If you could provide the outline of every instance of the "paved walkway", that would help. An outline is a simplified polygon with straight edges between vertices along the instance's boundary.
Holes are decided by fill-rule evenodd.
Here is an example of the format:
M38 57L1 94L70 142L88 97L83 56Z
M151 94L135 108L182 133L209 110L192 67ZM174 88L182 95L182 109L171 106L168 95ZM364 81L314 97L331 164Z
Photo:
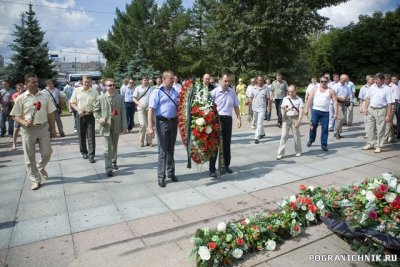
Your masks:
M276 209L275 203L297 192L300 184L328 187L342 185L389 171L399 170L400 154L400 142L386 145L380 154L360 149L365 143L361 116L356 113L353 126L343 128L343 139L337 141L330 132L328 152L321 151L319 139L309 148L305 146L308 140L308 128L307 117L301 127L303 150L303 157L294 157L293 138L288 139L285 159L279 161L275 159L279 144L281 129L275 126L276 118L264 123L267 136L254 145L254 133L245 117L243 128L233 130L231 166L235 173L217 178L209 178L208 165L186 169L186 154L179 136L176 146L176 173L180 180L177 184L168 179L166 188L160 188L157 184L156 172L157 148L139 147L137 129L120 137L118 164L120 168L113 177L106 177L102 152L102 137L97 137L96 163L92 164L81 158L77 138L73 131L73 120L71 116L62 117L67 137L54 139L52 143L54 152L47 169L50 179L42 182L42 187L37 191L30 190L30 181L26 174L20 142L17 151L11 151L11 138L0 138L0 168L2 185L0 189L0 266L195 266L195 261L185 261L192 247L190 240L197 228L216 227L219 221L238 220L256 212L265 212ZM354 254L345 243L334 235L323 225L308 228L305 234L285 242L280 248L267 254L250 255L236 265L244 266L324 266L321 262L308 262L308 254ZM325 266L350 266L349 262L335 262ZM357 266L369 266L365 263L357 262Z

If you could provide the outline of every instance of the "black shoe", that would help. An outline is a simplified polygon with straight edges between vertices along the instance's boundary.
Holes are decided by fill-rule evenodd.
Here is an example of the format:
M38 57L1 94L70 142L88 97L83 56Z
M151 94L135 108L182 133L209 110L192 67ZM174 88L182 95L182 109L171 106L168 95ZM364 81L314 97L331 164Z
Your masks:
M88 159L88 155L86 154L82 154L83 158L84 159Z
M158 180L158 185L163 188L167 186L166 185L165 180Z
M113 176L113 175L112 171L107 171L107 176L111 176L109 177Z
M177 182L179 181L177 177L176 178L175 174L168 174L168 179L169 177L172 181Z
M325 146L324 146L320 148L323 149L321 150L328 151L328 148Z
M89 162L91 163L95 163L95 161L93 157L89 157Z
M261 135L260 134L260 139L264 138L265 136L265 134Z
M229 173L233 173L233 170L228 167L226 167L226 172Z
M215 171L210 171L210 177L216 177L216 175Z
M312 144L313 143L309 141L307 144L307 147L310 147Z
M118 170L119 168L116 163L115 165L114 163L113 168L113 169Z
M60 134L60 137L65 137L65 133L61 133L63 134Z
M254 143L257 144L259 144L259 140L257 139L255 139Z

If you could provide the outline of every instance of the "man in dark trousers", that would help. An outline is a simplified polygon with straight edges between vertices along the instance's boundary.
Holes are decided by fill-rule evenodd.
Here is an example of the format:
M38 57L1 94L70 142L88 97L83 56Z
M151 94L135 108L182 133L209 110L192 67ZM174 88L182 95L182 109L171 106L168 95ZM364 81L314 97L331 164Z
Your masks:
M153 139L155 136L153 125L153 119L155 115L156 129L159 147L158 152L158 184L161 188L166 186L165 180L167 171L167 177L178 183L178 179L175 175L174 148L177 136L178 122L177 114L179 93L173 88L174 80L174 73L171 71L164 71L163 76L162 74L163 84L157 89L156 89L151 93L149 101L148 120L148 133Z

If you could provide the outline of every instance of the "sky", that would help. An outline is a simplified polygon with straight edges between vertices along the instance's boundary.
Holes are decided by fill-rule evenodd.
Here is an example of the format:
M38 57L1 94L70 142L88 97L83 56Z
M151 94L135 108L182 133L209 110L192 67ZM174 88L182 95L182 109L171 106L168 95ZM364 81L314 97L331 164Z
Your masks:
M0 53L5 59L6 66L10 61L10 58L13 52L8 46L13 40L12 34L15 29L14 24L20 25L20 16L21 12L27 11L29 2L33 3L33 9L36 13L36 17L39 21L42 30L46 31L45 40L49 42L50 53L58 55L63 60L70 62L75 61L75 55L78 62L96 61L100 60L105 62L97 48L96 38L102 38L106 39L108 31L112 26L114 22L116 8L125 11L126 4L132 2L127 0L42 0L0 0ZM335 27L343 27L347 25L352 21L357 23L359 14L366 14L370 15L376 11L380 11L385 12L389 10L393 10L400 4L400 0L352 0L341 5L320 10L320 14L331 19L328 23ZM195 0L183 0L182 3L185 8L190 8ZM161 5L164 1L162 0L154 0Z

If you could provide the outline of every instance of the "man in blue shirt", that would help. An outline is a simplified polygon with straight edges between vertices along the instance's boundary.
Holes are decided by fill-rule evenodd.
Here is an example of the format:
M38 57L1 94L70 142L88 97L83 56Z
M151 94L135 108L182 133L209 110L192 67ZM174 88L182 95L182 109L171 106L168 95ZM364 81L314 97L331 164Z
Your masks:
M347 78L346 84L349 90L350 96L350 106L346 107L346 110L344 116L344 121L343 123L348 125L349 126L353 125L352 124L353 118L353 108L355 100L355 95L356 91L354 83L353 83Z
M338 105L338 116L336 120L335 121L335 126L334 135L337 139L341 139L340 131L343 124L344 114L346 109L345 105L345 101L349 100L350 96L349 89L346 84L348 77L345 73L340 76L340 82L338 83L332 88L335 92L337 97Z
M174 73L171 71L164 71L163 76L162 74L163 84L152 92L149 99L148 122L148 133L153 139L155 136L153 125L153 118L156 117L155 123L159 147L158 152L158 185L161 187L165 187L166 171L168 178L173 179L171 180L178 183L178 179L175 175L174 148L177 136L178 122L177 114L179 93L172 87L174 83Z
M129 79L129 81L128 86L123 86L121 89L121 94L124 100L124 103L126 112L126 116L128 127L128 131L130 132L134 126L134 120L135 108L136 110L135 104L133 101L133 94L135 89L134 85L134 81L133 79Z

